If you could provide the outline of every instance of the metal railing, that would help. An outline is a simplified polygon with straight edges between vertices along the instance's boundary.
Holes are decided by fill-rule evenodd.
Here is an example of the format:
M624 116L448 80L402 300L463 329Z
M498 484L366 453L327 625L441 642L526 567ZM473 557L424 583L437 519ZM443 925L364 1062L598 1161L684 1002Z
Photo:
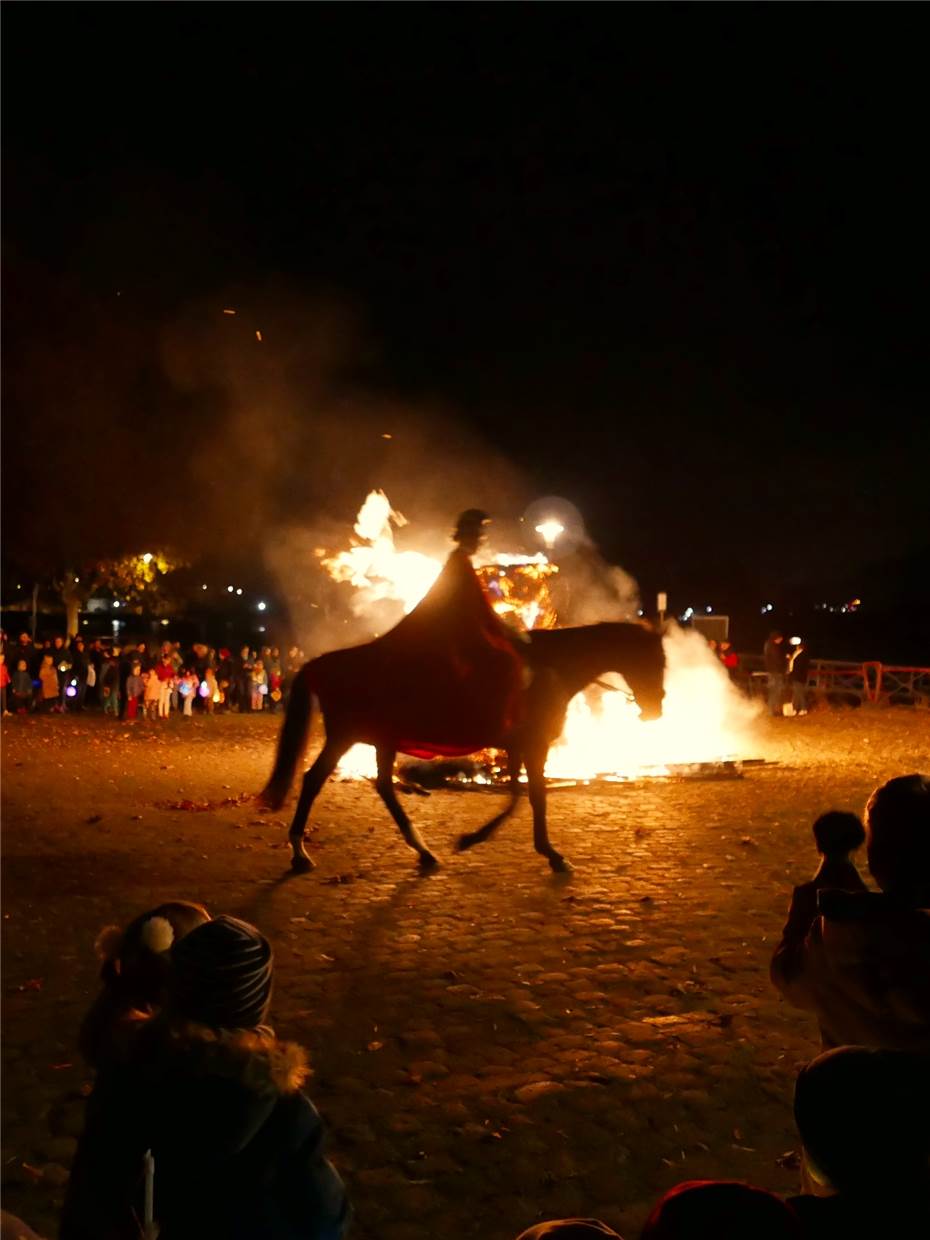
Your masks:
M812 660L807 682L808 691L815 701L857 701L862 705L910 705L923 709L930 709L930 667L915 667L884 664L878 661L858 661ZM740 655L740 668L744 685L751 696L765 696L767 680L762 655Z

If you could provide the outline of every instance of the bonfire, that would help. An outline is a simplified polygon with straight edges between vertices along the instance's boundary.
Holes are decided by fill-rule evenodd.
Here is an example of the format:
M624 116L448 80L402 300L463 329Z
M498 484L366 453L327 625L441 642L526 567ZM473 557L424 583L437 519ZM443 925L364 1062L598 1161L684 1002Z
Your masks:
M699 633L671 624L665 632L666 694L662 718L648 723L640 721L638 709L622 677L612 675L571 701L563 734L551 750L545 773L549 779L568 782L621 781L703 768L735 768L753 752L751 722L760 712L733 687L725 669ZM372 491L361 506L349 547L321 555L319 564L334 580L347 584L354 615L373 617L377 607L392 600L407 615L424 596L442 569L442 560L395 546L395 532L408 524L382 491ZM549 584L560 568L546 555L487 551L476 566L497 611L505 621L525 630L556 627L559 621ZM493 752L457 765L457 783L493 787L503 775ZM369 778L375 776L375 750L358 744L343 759L338 770L342 778Z

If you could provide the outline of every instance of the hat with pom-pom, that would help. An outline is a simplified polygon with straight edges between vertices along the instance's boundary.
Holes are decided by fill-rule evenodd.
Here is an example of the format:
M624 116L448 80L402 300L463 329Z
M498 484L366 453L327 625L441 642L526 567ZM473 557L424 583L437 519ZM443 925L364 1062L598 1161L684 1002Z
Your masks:
M105 981L112 981L115 976L145 975L155 968L167 963L167 955L174 943L210 917L205 907L192 902L170 901L139 915L123 930L116 926L107 926L98 935L95 945L96 954L102 963L101 975Z

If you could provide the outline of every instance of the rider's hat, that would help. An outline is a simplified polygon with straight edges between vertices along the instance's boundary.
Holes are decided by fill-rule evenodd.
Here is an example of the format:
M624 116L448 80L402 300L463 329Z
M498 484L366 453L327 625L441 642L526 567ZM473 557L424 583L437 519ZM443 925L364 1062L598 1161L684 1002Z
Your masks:
M490 521L490 515L479 509L474 508L463 511L458 517L453 535L454 540L458 540L470 534L479 533L484 525Z

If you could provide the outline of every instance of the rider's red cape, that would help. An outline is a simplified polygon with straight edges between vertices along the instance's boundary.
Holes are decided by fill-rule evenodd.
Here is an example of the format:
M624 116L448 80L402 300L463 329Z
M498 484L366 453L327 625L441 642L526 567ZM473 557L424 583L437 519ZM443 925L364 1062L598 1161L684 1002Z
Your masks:
M339 686L359 702L359 719L364 715L366 738L372 744L387 743L399 751L423 758L467 754L494 743L500 744L517 720L524 664L504 630L465 552L453 550L437 581L419 605L386 634L356 651L362 657L353 664L355 684ZM314 679L327 677L328 670L321 665Z

